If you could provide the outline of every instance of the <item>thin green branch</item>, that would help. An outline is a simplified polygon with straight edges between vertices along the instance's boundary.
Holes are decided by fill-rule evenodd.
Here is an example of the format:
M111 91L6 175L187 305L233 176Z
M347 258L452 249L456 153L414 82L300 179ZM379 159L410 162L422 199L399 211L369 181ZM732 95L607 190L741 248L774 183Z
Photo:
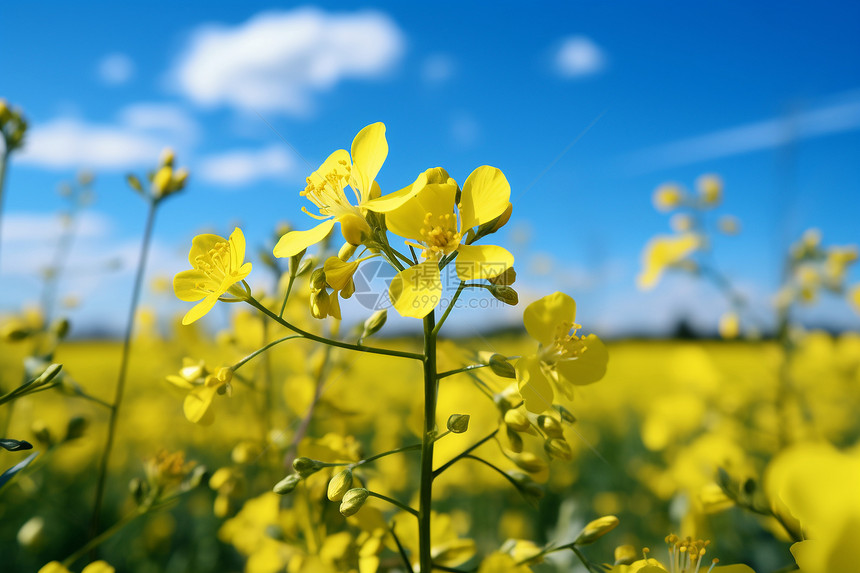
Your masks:
M99 519L105 488L109 462L116 433L116 427L123 398L128 369L131 346L138 306L141 293L147 258L152 236L157 208L159 201L151 198L149 205L132 294L123 342L120 368L116 385L114 399L111 406L107 438L99 467L97 485L90 532L91 537L95 537L98 531Z
M283 326L310 340L331 346L350 350L417 360L424 360L423 354L414 353L367 346L360 346L356 344L333 340L313 334L298 327L288 322L271 311L251 296L246 301L249 305L259 310Z
M267 350L279 344L288 340L305 338L301 335L291 335L273 341L267 344L248 355L232 366L233 371L237 370L246 363Z
M443 372L437 375L437 379L442 379L452 375L473 370L487 367L490 364L475 364L464 367Z
M458 288L438 322L435 326L432 332L433 336L437 336L442 326L455 306L458 299L466 286L465 282L461 281Z
M452 465L494 437L499 432L498 428L489 434L440 467L433 472L433 477L434 479L440 475Z
M368 495L374 497L381 499L413 515L417 518L419 514L416 510L409 506L397 500L379 493L368 490Z

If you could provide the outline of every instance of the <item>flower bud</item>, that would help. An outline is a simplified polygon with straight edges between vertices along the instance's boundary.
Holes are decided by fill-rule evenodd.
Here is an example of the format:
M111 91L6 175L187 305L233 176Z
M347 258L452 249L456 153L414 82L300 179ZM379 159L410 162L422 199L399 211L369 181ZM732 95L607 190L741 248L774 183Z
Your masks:
M70 323L67 318L62 318L55 321L54 322L51 327L51 330L58 340L62 340L68 335L70 328Z
M164 166L157 171L152 181L152 187L155 198L161 198L169 192L171 182L173 175L173 169L169 166Z
M522 408L509 409L504 415L504 420L507 425L514 430L519 431L528 431L531 426L531 424L527 416L523 411Z
M320 290L324 288L326 283L326 278L324 269L321 267L314 270L311 276L310 283L312 289L316 290Z
M627 565L631 564L639 558L639 553L633 545L622 545L615 548L614 553L614 565Z
M66 434L64 441L70 441L82 437L88 425L88 422L86 418L79 416L75 416L70 419L67 425Z
M541 415L538 418L538 425L545 435L551 438L562 438L563 440L564 434L563 429L560 422L551 416Z
M524 448L524 443L522 438L519 433L514 430L509 425L506 429L506 434L511 451L517 453L521 453Z
M305 478L325 467L322 462L305 457L298 457L292 462L293 469L303 478Z
M301 480L301 476L294 474L290 474L273 486L273 492L282 495L288 494L295 490Z
M311 313L314 318L323 319L328 315L331 304L329 294L324 289L311 292L310 300Z
M31 518L21 526L17 534L18 543L23 547L28 548L36 548L44 541L45 519L39 516L36 516Z
M352 516L359 511L366 501L369 495L369 491L364 488L354 488L347 491L344 495L339 509L340 513L346 517Z
M457 434L466 432L468 428L470 419L470 415L466 414L452 414L447 421L447 429L453 433Z
M547 463L542 459L530 452L524 452L515 456L511 456L511 460L521 469L529 473L539 473L547 468Z
M350 213L340 218L341 231L344 238L348 243L356 246L361 244L371 234L371 230L365 219L358 215Z
M352 257L356 250L357 246L349 243L345 243L339 250L338 254L338 258L344 261L348 261Z
M509 286L514 284L516 280L516 272L513 267L509 267L501 274L493 278L489 279L492 284L499 285L505 285Z
M512 287L504 285L490 285L489 290L493 297L502 302L508 305L514 306L518 304L518 293Z
M337 474L329 481L327 493L328 499L332 501L341 501L346 493L352 488L353 478L352 470L347 468Z
M544 443L544 448L548 455L553 459L558 459L566 461L572 460L573 456L570 446L563 438L551 438Z
M490 368L496 375L507 378L516 378L516 371L513 365L508 362L507 358L499 354L493 354L489 359L488 364Z
M610 515L599 518L588 523L582 530L574 543L577 545L586 545L592 543L618 526L619 522L618 518L614 515Z
M575 416L568 410L564 406L557 404L553 405L553 407L559 414L563 423L572 424L576 422Z
M387 309L381 309L373 313L364 323L364 328L361 337L362 339L371 336L380 330L385 325L387 318Z
M160 164L163 166L172 167L174 163L175 158L175 154L172 148L167 147L163 149L160 159Z
M699 177L696 183L697 189L701 198L707 206L715 206L721 201L723 184L721 179L717 176L712 174Z

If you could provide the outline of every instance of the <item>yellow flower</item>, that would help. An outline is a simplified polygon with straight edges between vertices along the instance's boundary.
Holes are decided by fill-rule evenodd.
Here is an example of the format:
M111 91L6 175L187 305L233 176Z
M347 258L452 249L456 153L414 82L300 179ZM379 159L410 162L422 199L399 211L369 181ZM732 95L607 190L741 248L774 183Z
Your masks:
M696 182L697 190L704 204L708 207L716 206L720 202L722 195L723 183L720 177L712 174L700 176Z
M725 339L730 339L737 338L740 333L740 318L736 312L730 311L723 314L719 320L718 330L721 337Z
M561 292L556 292L530 304L524 311L523 319L526 330L530 336L539 342L538 354L519 359L516 364L517 380L527 411L539 413L551 407L554 395L553 384L567 395L571 394L566 385L584 385L596 382L604 376L608 359L607 349L596 335L579 336L575 333L581 326L575 323L576 304L573 298Z
M359 245L371 229L365 218L367 209L366 204L381 193L375 179L388 154L388 146L385 136L386 129L384 123L378 122L364 127L353 140L350 153L343 149L336 150L307 179L307 185L300 195L308 198L319 211L319 216L302 207L303 212L316 219L323 221L308 231L291 231L282 236L273 250L275 257L284 258L290 257L327 237L336 222L340 223L344 237L350 244ZM347 186L351 187L357 203L352 205L345 191Z
M662 212L669 211L681 205L684 199L685 194L681 187L676 184L671 183L662 185L655 191L652 199L656 209Z
M252 270L251 262L243 264L245 249L245 239L241 229L236 228L227 240L219 236L211 234L198 235L193 240L189 256L189 261L193 269L180 272L174 278L173 285L176 296L181 300L190 302L202 300L187 312L182 321L183 325L191 324L209 312L216 302L228 293L239 299L247 298L249 292L244 280ZM235 284L241 281L245 289Z
M106 562L101 560L88 564L82 571L82 573L114 573L115 569ZM70 573L68 569L58 561L53 561L40 568L39 573Z
M439 268L441 258L456 252L455 266L458 277L463 281L489 279L500 275L513 265L513 255L502 247L490 245L471 245L466 242L466 234L468 230L494 220L504 214L510 205L510 186L502 172L495 167L483 166L474 170L465 181L460 198L460 203L456 203L458 184L441 167L426 170L412 186L396 193L384 204L376 207L388 209L394 201L406 200L386 214L386 226L394 233L411 241L407 243L420 249L424 261L400 272L391 283L390 292L394 307L404 316L422 318L431 312L440 301L443 289Z
M673 236L658 236L650 240L643 253L643 270L637 277L637 284L641 290L649 290L655 286L667 268L680 263L700 246L700 240L698 236L691 233Z
M824 573L855 570L860 558L860 546L849 540L855 539L860 517L860 458L856 452L843 453L826 443L800 443L783 450L768 466L765 476L765 488L773 510L788 526L797 529L792 532L795 536L802 535L803 541L791 545L791 551L803 573Z
M849 292L849 301L857 313L860 314L860 284L858 284L853 286Z

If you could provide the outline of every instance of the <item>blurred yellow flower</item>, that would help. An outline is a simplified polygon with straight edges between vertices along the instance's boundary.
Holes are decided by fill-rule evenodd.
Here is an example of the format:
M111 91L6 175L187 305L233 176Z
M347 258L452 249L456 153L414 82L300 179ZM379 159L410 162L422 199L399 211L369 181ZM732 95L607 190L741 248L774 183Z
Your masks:
M684 192L678 184L671 183L662 185L656 189L652 198L655 208L662 212L669 211L681 205L684 199Z
M723 314L719 319L718 330L721 337L725 339L732 339L738 337L740 333L740 316L735 312L731 311Z
M343 149L336 150L307 179L307 186L300 194L312 202L320 212L317 216L302 206L302 211L316 219L323 221L308 231L290 231L282 236L273 250L275 257L284 258L293 256L326 237L336 222L340 223L343 236L350 244L359 245L371 229L365 218L367 202L381 194L375 179L388 154L388 146L385 134L386 129L384 123L378 122L364 127L353 140L350 153ZM345 192L347 186L351 187L356 200L356 205L351 203Z
M720 201L722 196L723 182L719 176L711 174L707 174L699 177L696 182L697 191L705 206L710 207L716 206Z
M523 318L525 329L531 337L539 342L538 354L519 359L516 364L517 378L526 409L534 413L539 413L553 406L553 382L566 394L570 394L565 385L584 385L596 382L604 376L608 359L608 354L604 345L596 335L578 336L577 331L581 326L575 323L576 304L573 298L561 292L556 292L530 304L524 311Z
M431 312L440 301L443 288L438 264L442 257L457 252L455 266L458 277L463 281L489 279L499 276L514 264L513 255L502 247L491 245L473 245L466 242L465 233L474 227L490 222L504 214L510 205L510 186L501 170L488 166L480 166L469 175L463 187L459 203L455 203L459 185L441 168L429 169L422 174L409 190L414 195L386 214L386 225L393 233L410 240L406 243L420 249L424 261L400 272L391 283L390 292L394 307L404 316L422 318Z
M828 443L800 443L782 451L768 466L765 476L765 488L773 510L790 528L797 528L791 534L804 540L791 546L791 551L803 573L831 573L837 571L853 571L860 562L860 545L852 542L860 525L860 456L857 451L841 453Z
M700 239L696 234L687 233L673 236L659 236L652 238L646 246L642 258L643 270L637 277L637 286L643 290L649 290L656 285L667 268L678 264L697 249L701 243Z
M236 228L227 240L214 234L204 234L194 237L189 255L189 261L193 269L180 272L174 278L173 285L176 296L181 300L189 302L203 300L186 313L182 320L183 325L191 324L206 314L226 292L240 300L248 296L247 284L244 289L235 284L244 280L252 270L251 262L243 263L245 251L245 239L241 229Z

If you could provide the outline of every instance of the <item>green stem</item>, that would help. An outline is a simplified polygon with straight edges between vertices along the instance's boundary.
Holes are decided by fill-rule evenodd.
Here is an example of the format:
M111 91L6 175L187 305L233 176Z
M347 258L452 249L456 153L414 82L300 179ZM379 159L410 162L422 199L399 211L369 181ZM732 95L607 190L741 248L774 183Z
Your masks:
M265 351L274 346L288 340L294 339L305 338L300 335L291 335L273 341L265 345L242 359L231 367L234 371L237 370L246 363Z
M0 223L2 223L2 214L4 202L3 200L5 196L4 193L5 181L8 161L11 153L7 144L2 155L2 160L0 160ZM0 230L2 230L2 225L0 225Z
M464 367L443 372L437 375L437 379L441 379L449 376L464 372L489 366L489 364L475 364Z
M127 516L97 536L91 539L77 551L65 559L62 563L64 567L69 568L78 560L84 556L88 552L92 550L111 537L121 529L145 513L138 511Z
M435 314L432 310L424 319L424 354L423 358L424 400L424 423L420 467L418 526L419 548L419 570L423 573L428 573L432 571L431 536L432 483L435 476L433 469L433 456L436 433L435 425L438 383L436 368L436 353Z
M433 478L437 477L459 460L469 455L473 451L495 436L498 432L498 428L468 448L437 469L433 473Z
M572 550L590 573L595 573L594 566L576 546L571 546ZM597 573L603 573L601 569L597 569Z
M418 512L411 507L397 500L381 494L368 490L368 495L374 497L381 499L417 517L418 517Z
M110 413L107 438L99 467L95 499L91 523L90 536L95 537L98 531L100 513L103 500L109 462L116 432L116 427L123 398L128 369L132 337L134 332L135 320L142 287L148 253L151 241L158 201L150 200L132 294L123 342L120 368L116 385L115 394Z
M403 546L395 532L394 529L393 523L389 525L389 530L396 545L401 558L406 566L406 571L412 571L412 566L404 547Z
M471 459L479 462L489 467L498 473L508 481L519 491L520 487L516 480L503 470L499 468L490 462L482 458L469 454L462 456L462 459Z
M282 318L285 311L286 306L294 284L296 276L295 273L295 269L291 268L290 271L290 275L288 284L283 301L280 311L278 316Z
M246 302L280 324L307 339L331 346L357 351L418 360L424 360L424 356L420 354L374 347L362 346L355 344L333 340L313 334L298 327L288 322L271 311L251 296Z
M433 330L433 335L437 336L439 331L453 309L455 307L456 303L464 289L466 285L466 282L461 281L458 288L447 307L443 314L435 326Z
M413 445L406 446L392 450L377 454L368 458L359 461L352 464L344 464L353 467L357 467L371 462L386 456L407 451L418 450L422 448L422 444L411 444Z

